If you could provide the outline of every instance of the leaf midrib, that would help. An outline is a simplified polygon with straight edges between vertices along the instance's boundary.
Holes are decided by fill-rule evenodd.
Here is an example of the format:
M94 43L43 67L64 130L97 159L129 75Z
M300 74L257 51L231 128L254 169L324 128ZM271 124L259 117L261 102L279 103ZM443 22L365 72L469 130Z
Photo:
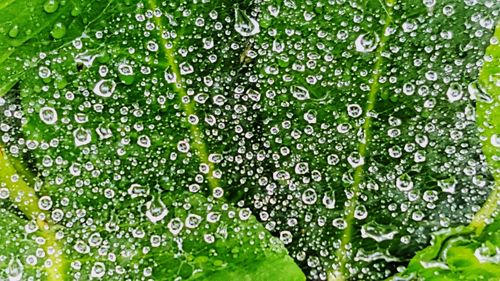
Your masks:
M178 99L182 105L186 119L185 123L188 125L192 139L191 146L195 150L200 162L208 165L209 171L207 177L208 187L212 190L217 187L219 187L219 182L218 178L214 177L213 173L215 169L215 165L209 159L208 149L203 137L203 133L200 127L187 121L189 116L196 114L196 105L192 98L187 94L186 87L181 75L178 63L177 64L175 53L175 42L172 42L172 48L166 48L166 44L170 43L160 35L165 31L162 22L162 17L153 16L158 31L161 48L164 53L167 60L168 66L176 76L176 80L172 89L179 95ZM147 3L149 8L153 11L158 8L157 4L155 0L148 0ZM186 96L188 101L187 103L182 101Z
M379 89L379 81L381 74L382 64L384 60L383 55L389 35L386 35L386 31L392 22L392 14L394 5L397 0L388 0L386 3L387 7L386 12L385 22L376 52L375 63L371 77L370 90L364 110L364 119L365 121L363 125L364 139L358 143L358 152L362 158L366 160L367 152L372 137L371 128L373 118L370 114L374 110ZM354 214L357 205L360 186L365 177L364 172L366 163L355 168L354 175L354 182L351 189L353 196L348 202L345 218L346 226L341 236L341 243L335 255L339 263L339 269L335 272L330 272L328 275L328 281L340 281L345 280L349 276L347 268L346 268L349 256L347 254L348 250L347 247L350 242L352 237Z
M44 251L53 262L50 267L44 267L47 274L47 281L52 281L63 280L65 275L66 263L63 251L63 247L56 237L55 232L57 226L47 219L50 214L40 209L38 205L39 199L35 191L20 175L9 160L7 155L0 145L0 180L9 191L9 200L27 217L36 222L39 229L38 233L46 240L42 247ZM12 180L13 176L18 176L18 180Z

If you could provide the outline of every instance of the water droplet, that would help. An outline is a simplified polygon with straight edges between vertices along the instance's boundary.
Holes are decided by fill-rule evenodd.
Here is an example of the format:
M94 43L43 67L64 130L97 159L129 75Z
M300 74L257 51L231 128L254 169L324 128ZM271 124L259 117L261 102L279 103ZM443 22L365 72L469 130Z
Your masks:
M290 231L281 231L279 237L282 242L286 245L291 243L293 239L293 236Z
M364 224L361 228L361 234L362 238L369 238L373 239L378 242L381 242L387 240L391 240L395 237L394 236L399 232L395 230L392 230L387 226L382 225L377 223L373 221L370 222L366 224Z
M306 174L309 170L309 168L308 163L302 162L295 164L295 173L299 175Z
M188 152L190 148L190 144L186 141L179 141L177 145L177 150L178 148L179 152L183 153L187 153Z
M18 36L19 32L19 26L17 25L13 25L15 26L12 26L8 33L8 36L12 38L14 38Z
M122 75L126 76L130 76L134 74L133 69L130 65L122 63L118 65L118 72Z
M456 82L452 82L454 83L451 83L446 93L446 94L448 98L449 102L453 102L458 101L462 98L463 94L462 86L458 83Z
M0 189L0 199L5 199L9 198L10 193L9 189L8 189L4 187L3 187L1 188Z
M308 205L310 205L314 204L317 200L317 194L315 190L311 188L307 188L303 193L301 197L303 202Z
M500 135L496 134L492 134L494 135L491 135L490 140L491 145L493 145L495 147L499 148L500 146Z
M216 164L221 162L223 158L224 157L220 154L213 153L208 156L208 161L209 161Z
M155 223L164 219L168 213L168 208L167 210L166 206L159 196L157 199L153 198L149 201L146 204L146 215L149 220L154 223Z
M138 184L134 183L133 185L132 183L128 190L128 194L132 197L130 198L145 197L147 194L147 189L144 187Z
M457 182L457 181L454 176L446 179L440 180L437 182L438 186L442 189L443 192L452 193L452 194L455 193L455 189Z
M362 220L366 218L368 216L368 212L365 206L363 205L358 205L355 207L354 214L354 218L359 219L357 220Z
M82 254L86 254L90 252L90 247L84 241L80 240L78 240L75 244L73 248L79 253Z
M18 281L22 280L23 275L24 271L24 267L21 261L21 260L16 257L12 256L5 270L7 274L8 278L8 281Z
M142 147L147 148L149 148L151 146L151 142L149 137L146 135L142 135L138 137L137 144Z
M92 138L90 130L81 128L77 128L73 133L74 138L74 142L75 146L82 146L87 144L90 143Z
M186 218L185 223L186 227L189 228L197 228L200 223L201 223L202 217L198 215L193 214L189 214Z
M66 33L66 27L63 23L59 22L57 23L56 23L50 33L54 39L59 39L63 38Z
M375 50L379 41L379 39L378 35L370 33L366 33L358 36L355 41L355 45L356 51L364 53L371 52Z
M94 86L93 91L96 95L103 97L110 97L113 93L115 89L116 85L116 83L112 80L101 80Z
M59 6L59 1L55 0L48 0L44 3L43 7L45 12L50 14L56 12Z
M361 116L362 112L362 107L357 104L349 104L347 107L347 111L349 116L355 118Z
M179 218L173 218L168 224L167 226L169 230L172 234L176 236L177 235L181 232L182 229L184 224L183 223Z
M413 187L413 182L411 178L408 174L405 173L400 176L396 178L396 186L399 190L404 192L407 191L411 190Z
M96 262L92 267L90 275L91 278L95 278L100 279L104 276L106 272L106 268L104 263L100 262Z
M49 196L43 196L39 198L38 205L41 210L48 210L52 207L53 203L51 197Z
M245 37L251 36L255 35L260 32L260 30L259 23L254 19L245 14L246 13L238 8L236 8L235 11L235 23L234 27L237 32L241 35Z
M180 73L181 75L185 75L190 74L194 72L194 67L190 64L186 62L182 62L179 66ZM168 79L167 80L168 82Z
M52 125L56 123L58 119L58 117L57 113L55 109L50 107L42 107L40 110L39 115L40 119L46 124L48 125Z
M335 196L335 192L331 191L333 192L328 192L324 194L322 201L322 202L327 209L334 209L335 207L336 201Z
M306 100L310 98L309 91L305 88L301 86L291 86L290 90L293 96L294 97L299 100Z
M351 168L356 168L364 164L364 158L358 153L360 152L352 152L348 157L348 163L353 167Z
M43 79L47 78L51 76L51 70L48 68L44 66L41 66L38 73L39 77Z

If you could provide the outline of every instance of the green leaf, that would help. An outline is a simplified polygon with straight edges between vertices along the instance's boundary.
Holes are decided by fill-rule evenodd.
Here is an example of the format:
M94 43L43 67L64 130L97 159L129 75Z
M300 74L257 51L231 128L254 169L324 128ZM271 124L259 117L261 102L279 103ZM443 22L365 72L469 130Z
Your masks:
M236 81L242 80L240 56L245 44L233 28L235 4L230 1L172 3L156 1L85 1L81 3L49 1L26 4L23 0L3 4L2 26L18 26L18 35L0 39L8 54L0 63L0 85L4 86L0 105L7 114L2 117L4 151L0 160L0 178L5 198L36 229L28 234L21 232L10 239L2 239L2 243L9 243L25 235L26 239L37 242L35 250L43 254L31 269L20 273L21 278L52 280L125 280L225 280L230 277L245 280L304 280L304 275L290 257L280 240L271 236L246 207L233 205L223 196L224 188L235 183L221 171L223 153L230 150L236 141L231 139L220 141L220 130L234 129L237 123L228 112L220 113ZM14 17L13 11L17 9L30 16L24 19ZM212 120L227 121L228 128L214 126ZM24 266L28 257L22 254L18 259ZM29 36L22 31L34 29ZM241 2L239 10L248 4Z
M488 103L484 81L497 85L497 63L493 61L477 80L498 14L499 5L491 1L399 1L289 0L103 1L6 1L0 4L0 92L2 151L0 175L4 209L23 223L34 225L35 231L26 235L42 258L22 276L50 280L132 280L305 280L294 259L310 280L382 280L400 271L402 277L453 280L483 274L494 279L497 240L495 224L489 218L498 202L495 181L497 175L496 118L490 107L498 108L496 99Z
M489 197L482 207L476 214L467 228L459 228L434 234L432 245L420 251L413 257L405 271L392 279L395 280L407 280L408 278L430 280L495 280L500 278L500 270L498 266L500 262L500 219L498 205L500 201L498 196L500 186L499 181L500 177L498 157L500 149L496 139L500 129L498 125L500 91L498 81L500 54L498 39L500 35L500 29L497 25L494 37L490 40L491 44L486 51L483 65L476 85L471 85L471 91L477 103L476 108L477 123L480 130L481 140L484 153L488 161L495 180L495 189L490 193Z
M257 77L255 84L262 97L258 114L263 123L260 134L263 156L261 176L247 185L254 186L261 183L263 189L254 191L259 204L253 205L264 214L266 227L286 242L292 256L298 260L310 279L349 280L381 280L404 268L415 252L428 245L432 232L469 223L494 188L493 178L482 153L474 116L474 100L467 91L477 79L484 51L489 42L497 15L498 5L491 2L429 1L274 1L263 1L259 9L260 32L254 38L254 72L248 77Z

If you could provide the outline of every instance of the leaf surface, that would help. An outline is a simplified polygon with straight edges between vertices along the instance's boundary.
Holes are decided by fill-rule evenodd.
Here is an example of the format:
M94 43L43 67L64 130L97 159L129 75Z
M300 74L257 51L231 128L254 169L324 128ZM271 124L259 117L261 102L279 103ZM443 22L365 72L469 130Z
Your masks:
M220 112L240 75L240 55L245 43L236 33L233 26L235 8L232 1L190 2L164 2L152 1L88 1L81 3L47 1L59 7L48 15L43 2L33 3L34 14L25 19L5 17L4 26L17 26L22 31L39 27L30 35L20 33L1 42L10 53L0 65L6 94L2 100L5 151L2 155L2 186L19 214L26 217L26 224L35 223L35 228L25 239L39 242L35 249L46 254L28 270L26 255L22 252L13 256L26 270L19 273L19 277L52 280L125 280L226 280L231 277L246 280L303 280L304 276L287 253L281 241L273 237L256 220L249 209L234 206L225 199L223 186L233 184L217 166L222 160L222 154L234 141L220 139L215 120L227 120L227 126L234 126L230 112ZM2 12L11 16L14 8L28 14L31 10L23 0L4 4ZM37 175L32 178L23 175L17 162L23 163ZM54 33L52 22L57 25L59 20L66 30L64 35ZM72 15L75 7L82 7L81 14ZM21 239L23 232L19 232L11 240ZM47 44L39 41L52 36ZM247 4L239 3L240 10Z

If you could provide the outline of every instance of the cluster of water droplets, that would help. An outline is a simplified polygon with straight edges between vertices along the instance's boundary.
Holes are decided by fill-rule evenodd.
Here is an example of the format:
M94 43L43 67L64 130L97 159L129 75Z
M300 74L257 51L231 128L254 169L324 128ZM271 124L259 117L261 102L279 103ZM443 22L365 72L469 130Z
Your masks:
M231 8L223 11L204 3L182 5L159 3L120 4L121 15L103 12L109 21L88 26L84 34L53 52L37 54L31 76L23 80L19 97L0 98L2 140L11 155L32 167L37 177L32 185L41 195L36 205L60 230L55 234L65 248L71 279L134 279L137 274L148 280L170 275L176 281L271 253L283 253L283 244L311 280L326 280L329 275L340 273L353 279L378 280L403 269L404 261L429 242L431 231L468 222L488 195L492 182L481 154L475 129L473 101L492 99L471 77L477 74L481 54L493 25L486 7L467 0L467 16L454 14L455 5L423 1L414 14L412 5L379 2L373 7L347 1L321 1L317 3L288 0L282 2L264 1L246 9L222 1ZM0 256L8 280L23 280L45 262L41 246L27 245L27 256ZM26 220L23 232L39 242L38 225ZM55 23L50 35L57 40L65 36L66 28L62 23ZM47 0L42 9L50 14L62 8L57 0ZM10 190L0 187L0 199L7 202ZM14 39L20 31L15 25L8 33ZM490 143L500 147L500 136L493 136Z

